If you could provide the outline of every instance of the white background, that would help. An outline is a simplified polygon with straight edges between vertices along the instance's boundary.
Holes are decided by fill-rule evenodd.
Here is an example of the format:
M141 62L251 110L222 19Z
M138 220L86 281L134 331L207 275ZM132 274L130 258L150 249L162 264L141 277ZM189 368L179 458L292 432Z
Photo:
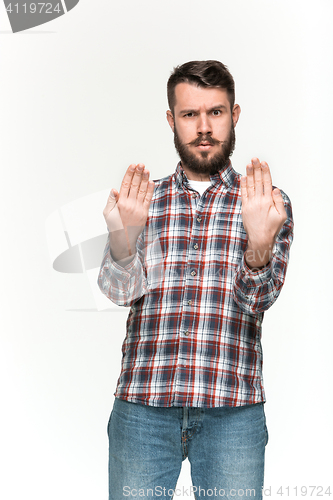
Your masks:
M71 12L47 24L13 35L2 3L0 7L0 121L2 314L0 360L1 401L0 424L1 481L0 494L3 500L26 498L36 500L107 500L107 425L120 364L120 350L125 331L126 309L97 312L86 276L54 272L46 243L45 221L52 212L77 199L119 185L127 165L144 161L154 179L171 174L177 163L172 134L166 122L166 82L173 66L194 59L217 59L227 64L236 81L236 100L243 110L236 131L237 142L232 166L244 174L246 164L253 155L270 163L274 184L282 188L293 201L295 233L287 281L278 301L265 316L263 331L265 388L268 401L265 407L270 437L267 449L265 486L271 489L271 498L287 498L286 488L314 485L332 488L332 321L331 265L332 231L331 191L332 173L332 4L330 0L303 1L283 0L213 0L206 2L190 0L82 0ZM184 468L181 482L189 485L188 466ZM279 486L284 487L285 497L275 494ZM102 217L103 205L96 216Z

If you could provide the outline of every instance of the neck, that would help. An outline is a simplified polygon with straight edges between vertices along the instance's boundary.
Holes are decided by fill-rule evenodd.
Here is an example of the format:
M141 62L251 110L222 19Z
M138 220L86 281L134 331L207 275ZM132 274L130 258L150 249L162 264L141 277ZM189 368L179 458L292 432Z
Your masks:
M210 181L210 175L205 173L197 173L190 170L187 166L182 164L182 167L188 179L191 180L205 182Z

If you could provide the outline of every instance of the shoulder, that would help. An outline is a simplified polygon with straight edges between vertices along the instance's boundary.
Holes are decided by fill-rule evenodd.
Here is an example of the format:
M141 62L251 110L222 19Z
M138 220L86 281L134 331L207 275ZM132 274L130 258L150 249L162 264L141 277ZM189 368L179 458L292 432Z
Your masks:
M169 191L173 186L175 182L174 179L174 174L171 174L167 176L160 179L155 179L153 180L155 185L154 190L153 199L157 199L162 196L165 195L166 191Z

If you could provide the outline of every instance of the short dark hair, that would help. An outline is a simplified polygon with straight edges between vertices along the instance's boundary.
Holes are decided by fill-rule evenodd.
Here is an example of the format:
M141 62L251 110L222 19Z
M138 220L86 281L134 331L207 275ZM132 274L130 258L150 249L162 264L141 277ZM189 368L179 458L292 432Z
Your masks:
M175 89L176 85L183 82L193 84L199 87L216 87L224 89L227 91L228 98L232 112L235 100L235 86L233 77L226 66L220 62L215 60L208 60L206 61L191 61L175 67L167 83L167 94L169 106L172 113L173 113L176 99L175 96Z

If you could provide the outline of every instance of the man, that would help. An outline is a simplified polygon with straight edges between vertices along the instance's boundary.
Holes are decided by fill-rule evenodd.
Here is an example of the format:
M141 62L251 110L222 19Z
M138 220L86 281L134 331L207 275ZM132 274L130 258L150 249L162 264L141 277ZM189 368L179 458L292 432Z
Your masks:
M284 282L293 228L291 207L287 196L278 189L273 189L268 165L254 157L246 167L247 175L242 177L234 171L229 159L235 144L234 128L240 115L240 106L234 103L234 81L227 68L219 61L194 61L175 68L168 82L168 102L167 119L174 133L174 143L181 159L174 174L155 182L149 181L149 173L143 164L129 165L119 192L112 189L104 212L109 234L99 277L99 288L116 304L130 307L123 350L122 367L108 428L110 443L110 500L134 496L154 498L180 496L175 489L182 462L187 456L191 464L192 490L197 497L206 496L230 498L261 497L264 471L264 452L268 437L263 406L265 399L262 376L261 327L264 313L277 298Z

